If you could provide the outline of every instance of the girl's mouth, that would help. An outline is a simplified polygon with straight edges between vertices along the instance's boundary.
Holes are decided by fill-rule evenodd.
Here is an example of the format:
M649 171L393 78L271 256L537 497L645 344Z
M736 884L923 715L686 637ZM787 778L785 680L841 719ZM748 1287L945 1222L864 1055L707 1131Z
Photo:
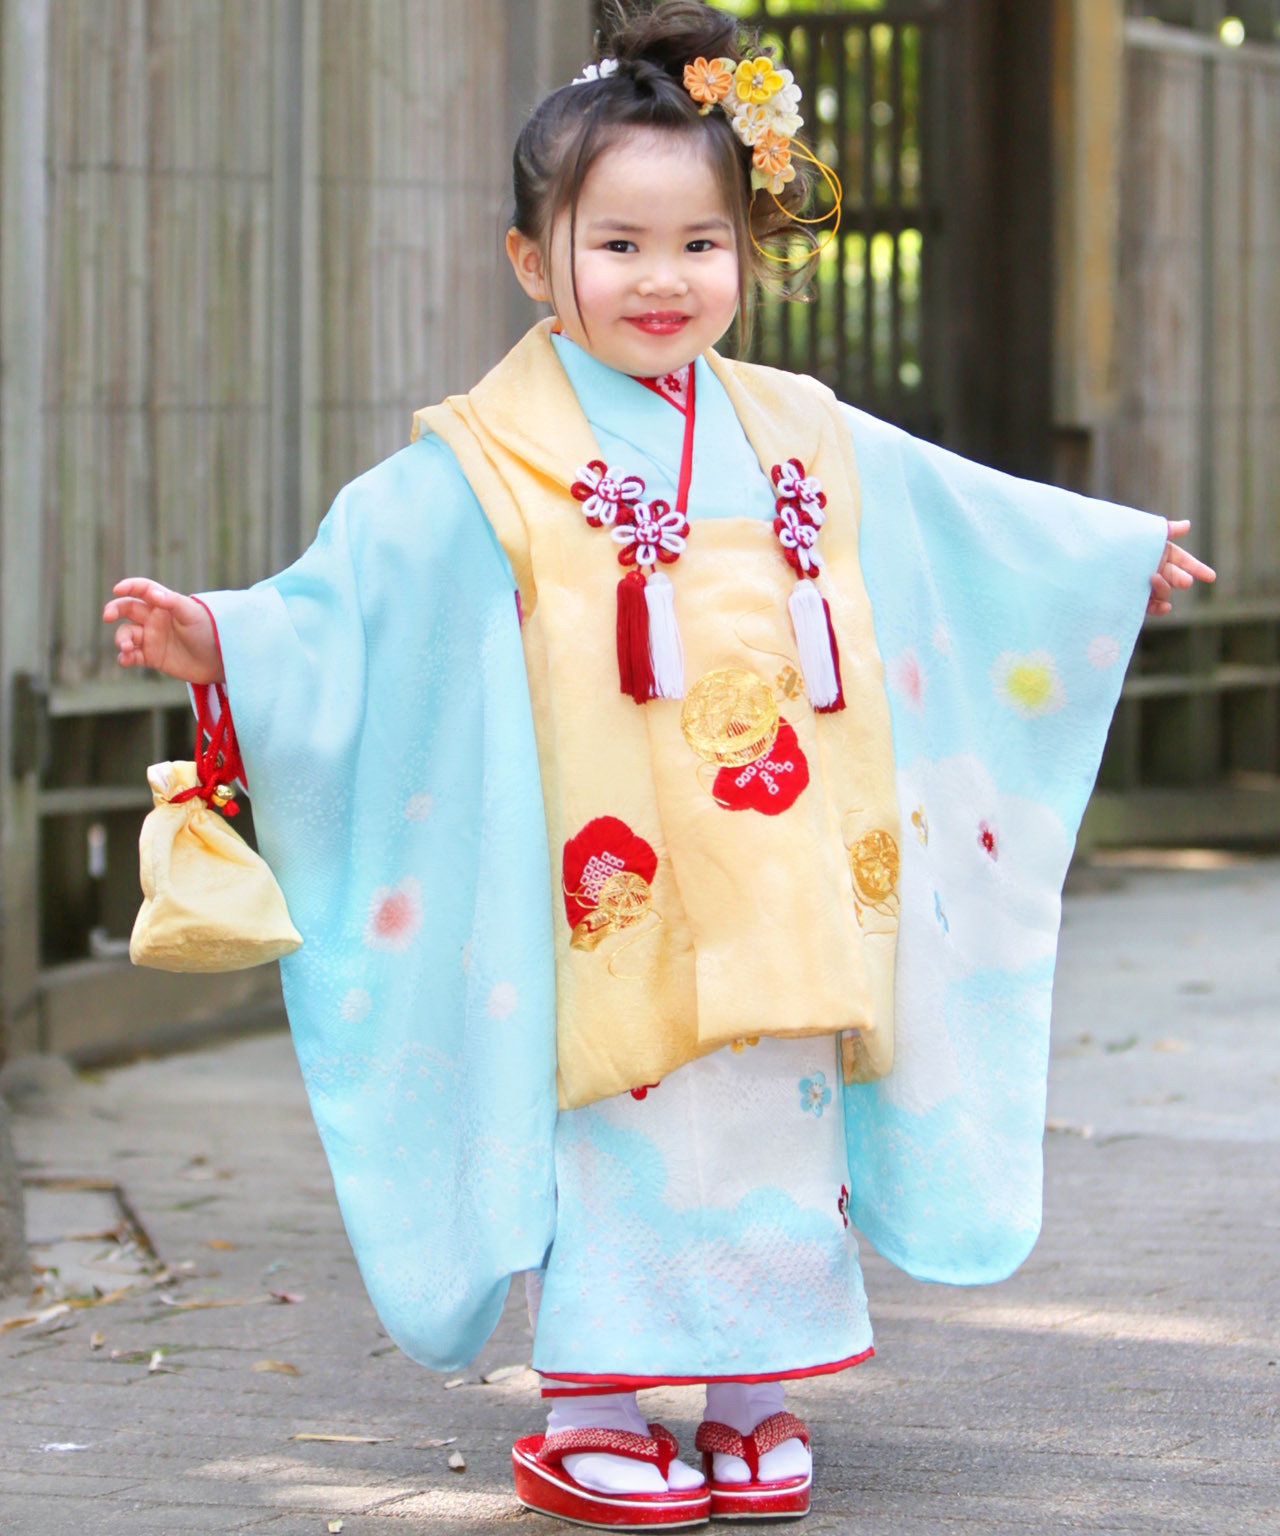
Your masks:
M652 312L647 314L626 318L629 323L648 334L659 336L676 334L692 317L678 312Z

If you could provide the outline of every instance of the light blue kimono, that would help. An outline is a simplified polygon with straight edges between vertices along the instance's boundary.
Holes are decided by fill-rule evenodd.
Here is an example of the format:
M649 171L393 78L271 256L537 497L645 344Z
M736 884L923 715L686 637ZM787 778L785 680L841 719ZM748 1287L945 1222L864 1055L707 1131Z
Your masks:
M1048 1018L1061 884L1166 533L1163 521L984 470L854 411L847 412L864 492L860 552L889 684L903 831L896 1068L882 1083L841 1089L833 1040L766 1040L690 1064L640 1101L629 1095L556 1116L551 870L511 569L449 449L430 438L402 451L346 487L299 562L246 592L210 593L262 851L281 882L304 947L280 963L295 1043L360 1271L387 1330L412 1357L439 1369L469 1360L495 1325L512 1272L549 1265L533 1363L548 1373L641 1381L792 1373L856 1359L871 1343L849 1216L882 1252L917 1276L969 1284L1001 1278L1025 1258L1038 1232ZM643 476L650 493L674 498L684 421L670 404L557 337L556 347L606 460ZM690 519L773 514L771 491L713 372L699 359ZM684 1102L730 1142L747 1126L775 1125L776 1141L754 1139L750 1166L710 1187L691 1177Z

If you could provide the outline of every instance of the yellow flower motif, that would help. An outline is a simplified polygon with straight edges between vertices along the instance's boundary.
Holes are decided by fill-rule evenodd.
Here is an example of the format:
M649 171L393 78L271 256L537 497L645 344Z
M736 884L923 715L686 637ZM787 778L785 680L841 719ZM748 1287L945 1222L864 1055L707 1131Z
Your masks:
M1031 719L1050 714L1062 709L1066 702L1066 695L1053 658L1046 650L1028 653L1005 652L1000 654L991 668L991 677L998 698L1020 718Z
M759 104L767 101L784 86L785 82L782 75L775 69L773 61L766 56L761 56L753 60L745 60L738 65L735 75L735 93L740 101L748 101Z
M731 1051L737 1054L742 1053L745 1047L758 1045L760 1036L754 1037L743 1037L733 1041L730 1046Z
M721 58L710 60L701 57L684 68L683 83L695 101L700 103L704 114L729 94L734 82L734 66L732 60Z

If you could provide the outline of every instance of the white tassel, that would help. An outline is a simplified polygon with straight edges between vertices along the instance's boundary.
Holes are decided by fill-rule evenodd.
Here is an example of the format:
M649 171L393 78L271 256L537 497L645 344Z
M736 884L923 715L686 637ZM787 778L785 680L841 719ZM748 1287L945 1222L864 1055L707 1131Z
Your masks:
M795 583L788 601L799 658L810 703L815 710L827 709L835 704L840 694L840 685L832 652L825 608L815 583L811 579L801 578Z
M684 652L674 608L674 590L672 582L665 574L655 571L648 579L644 590L649 619L649 640L654 686L653 696L658 698L679 699L684 697Z

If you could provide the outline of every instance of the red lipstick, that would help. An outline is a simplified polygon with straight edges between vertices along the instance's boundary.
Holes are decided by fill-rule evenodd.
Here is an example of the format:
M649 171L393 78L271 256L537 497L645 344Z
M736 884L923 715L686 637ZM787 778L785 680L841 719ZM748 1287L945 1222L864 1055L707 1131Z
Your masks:
M650 312L642 315L625 317L629 323L648 334L658 336L675 335L691 317L681 312Z

